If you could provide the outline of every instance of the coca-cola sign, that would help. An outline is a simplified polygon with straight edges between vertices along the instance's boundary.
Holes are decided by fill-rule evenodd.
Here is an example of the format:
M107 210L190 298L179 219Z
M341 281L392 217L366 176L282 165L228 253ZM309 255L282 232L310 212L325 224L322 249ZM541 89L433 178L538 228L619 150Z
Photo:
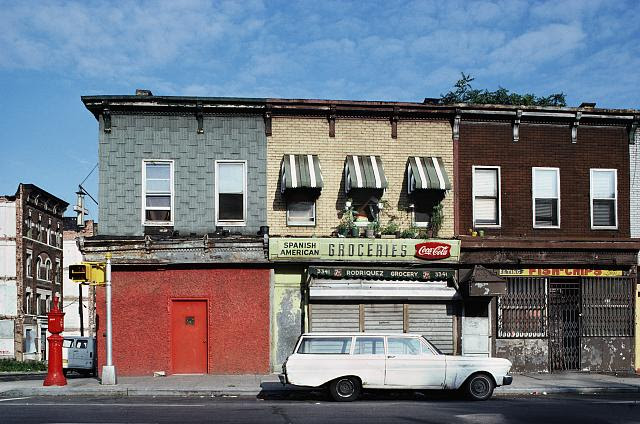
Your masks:
M446 243L438 242L424 242L415 245L416 251L415 256L421 259L432 260L436 260L443 259L447 258L451 256L451 245Z

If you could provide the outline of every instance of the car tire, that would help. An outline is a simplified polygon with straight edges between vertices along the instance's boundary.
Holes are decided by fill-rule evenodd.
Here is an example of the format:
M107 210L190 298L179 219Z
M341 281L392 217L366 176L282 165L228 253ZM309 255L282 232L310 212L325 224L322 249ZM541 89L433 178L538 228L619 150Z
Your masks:
M471 376L466 382L464 389L465 393L470 400L481 401L491 398L495 385L493 379L488 375L484 373L480 373Z
M334 400L340 402L347 402L356 400L360 396L361 390L361 383L356 377L341 377L332 381L329 386L330 393Z

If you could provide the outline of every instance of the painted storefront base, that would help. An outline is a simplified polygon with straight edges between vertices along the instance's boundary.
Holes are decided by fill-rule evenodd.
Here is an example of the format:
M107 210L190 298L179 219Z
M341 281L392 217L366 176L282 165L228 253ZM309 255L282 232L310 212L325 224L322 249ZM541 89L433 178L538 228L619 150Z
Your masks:
M114 267L112 276L113 346L113 361L120 376L152 375L156 371L164 371L168 374L186 373L235 374L260 374L269 372L269 269L180 269L124 270ZM99 349L99 371L105 361L105 306L104 289L100 287L97 291L97 329Z

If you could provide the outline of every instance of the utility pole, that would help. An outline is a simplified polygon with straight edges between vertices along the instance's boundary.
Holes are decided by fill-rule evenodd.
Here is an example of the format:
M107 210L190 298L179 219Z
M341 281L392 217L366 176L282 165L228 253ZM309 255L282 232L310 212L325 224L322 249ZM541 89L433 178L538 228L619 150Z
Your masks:
M83 337L84 335L83 314L83 287L82 289L83 284L81 283L82 284L78 284L79 290L78 305L78 309L80 324L80 336Z
M117 385L116 370L112 360L112 316L111 305L112 301L111 288L111 253L106 253L106 270L105 275L106 297L106 364L102 369L102 376L101 385Z

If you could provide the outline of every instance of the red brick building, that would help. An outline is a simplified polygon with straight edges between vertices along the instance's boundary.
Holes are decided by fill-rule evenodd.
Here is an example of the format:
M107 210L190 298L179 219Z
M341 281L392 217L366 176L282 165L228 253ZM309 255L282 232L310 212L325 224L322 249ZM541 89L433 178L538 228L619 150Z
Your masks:
M468 299L464 305L471 328L462 328L463 348L465 332L473 332L473 326L487 327L492 355L506 357L513 361L515 370L527 371L585 370L594 371L633 370L634 302L636 290L635 278L638 246L630 240L629 209L629 147L633 112L588 108L527 108L473 105L461 108L454 122L454 155L456 163L456 232L462 240L461 278L468 280Z

